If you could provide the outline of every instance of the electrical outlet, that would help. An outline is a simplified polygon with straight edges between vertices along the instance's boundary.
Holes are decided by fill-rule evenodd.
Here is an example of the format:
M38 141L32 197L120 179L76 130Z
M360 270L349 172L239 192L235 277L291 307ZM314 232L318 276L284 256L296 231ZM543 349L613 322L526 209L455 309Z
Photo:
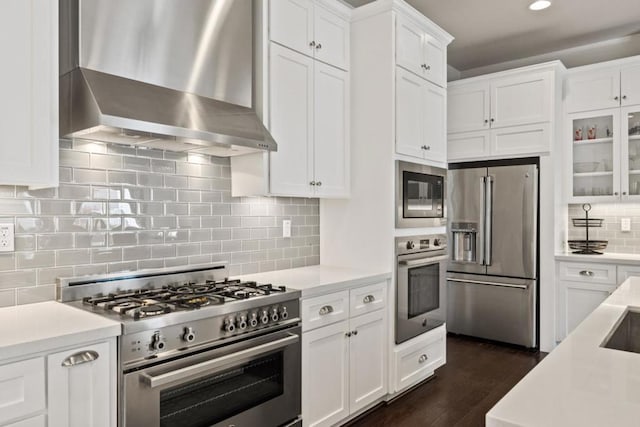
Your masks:
M624 232L630 232L631 230L631 219L629 218L621 218L621 231Z
M283 220L283 237L286 238L290 238L291 236L291 220Z
M9 223L0 224L0 252L12 252L15 250L14 243L15 236L14 235L14 224Z

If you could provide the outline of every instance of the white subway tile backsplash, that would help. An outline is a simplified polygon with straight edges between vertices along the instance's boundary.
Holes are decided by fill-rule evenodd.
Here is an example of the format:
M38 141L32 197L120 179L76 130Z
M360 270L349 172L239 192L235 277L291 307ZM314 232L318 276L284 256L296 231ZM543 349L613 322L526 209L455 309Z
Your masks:
M0 221L14 222L16 229L16 253L0 255L0 306L28 303L55 298L55 278L225 261L231 262L231 274L265 271L319 263L319 204L317 199L306 199L271 197L253 198L232 198L229 159L143 149L78 140L62 140L61 144L59 176L61 184L57 189L30 190L25 187L0 186ZM640 218L631 225L638 230L620 238L621 247L629 247L640 232ZM293 237L283 240L281 226L283 219L293 220ZM601 232L617 232L614 226Z
M590 228L589 233L591 239L603 240L608 240L607 252L622 253L640 253L640 213L640 205L627 203L609 203L605 204L592 204L592 208L589 214L589 218L603 218L603 228ZM585 213L581 204L570 204L568 208L568 236L569 240L581 240L585 239L585 228L573 227L572 218L585 218ZM631 232L621 232L621 218L631 218Z

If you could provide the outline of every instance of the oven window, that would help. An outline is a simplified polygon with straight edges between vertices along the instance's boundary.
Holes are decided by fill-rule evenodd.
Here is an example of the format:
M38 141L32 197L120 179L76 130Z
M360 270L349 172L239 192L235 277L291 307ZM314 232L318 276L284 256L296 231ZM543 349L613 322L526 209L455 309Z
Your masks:
M408 269L408 317L411 318L422 315L439 308L440 293L439 279L440 281L439 267L439 263L435 263L430 265Z
M405 217L443 217L443 177L434 175L423 174L405 171L403 174L403 207Z
M197 379L187 384L162 391L160 395L160 426L165 427L203 427L212 425L283 394L283 353L281 352L254 360L207 377Z

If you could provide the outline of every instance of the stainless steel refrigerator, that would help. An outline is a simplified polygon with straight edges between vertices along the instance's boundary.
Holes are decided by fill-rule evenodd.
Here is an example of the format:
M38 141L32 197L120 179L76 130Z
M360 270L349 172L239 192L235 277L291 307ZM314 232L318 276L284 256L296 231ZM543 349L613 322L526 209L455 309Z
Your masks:
M530 347L537 347L537 325L538 175L537 159L532 159L530 164L512 164L502 165L498 162L474 163L472 168L462 165L451 165L448 174L448 230L450 238L450 259L447 270L447 331Z

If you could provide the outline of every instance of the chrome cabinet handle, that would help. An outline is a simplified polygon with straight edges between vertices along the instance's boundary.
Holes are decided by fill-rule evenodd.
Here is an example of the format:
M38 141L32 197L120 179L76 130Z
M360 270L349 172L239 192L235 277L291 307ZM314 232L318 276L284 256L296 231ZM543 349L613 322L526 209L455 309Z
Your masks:
M624 94L622 97L623 100L626 100L627 98L626 94L625 96Z
M355 330L350 333L354 336L355 336L359 333L357 332L359 331Z
M315 41L311 41L309 44L310 47L313 48L317 45L316 44Z
M309 184L312 186L314 186L318 184L314 181L311 181Z
M622 192L622 195L627 195L627 194L626 190L625 192Z
M587 270L583 270L578 273L583 276L590 277L594 276L594 272L592 271Z
M490 121L487 119L485 119L484 122L486 124Z
M327 306L323 306L319 311L319 313L321 316L329 314L333 312L334 310L334 308L332 306L328 305Z
M423 148L427 151L428 151L432 148L430 146L426 146Z
M314 185L318 186L322 186L322 182L320 181L319 181Z
M428 360L428 356L425 354L423 354L419 357L418 362L419 363L421 364L427 361Z
M320 44L319 42L316 46L316 49L319 50L322 48L321 42Z
M66 367L71 367L90 362L97 360L99 358L99 354L94 351L90 350L88 351L84 351L73 354L66 358L61 364L61 366Z
M616 96L615 95L614 100L618 101L620 99L618 98L620 97Z
M614 192L615 197L616 196L620 194L618 192Z
M496 120L493 118L491 118L490 121L493 122Z
M375 301L375 296L371 295L368 295L364 297L363 302L364 303L366 304L371 303Z
M425 65L425 70L428 71L432 68L431 67L430 65Z
M348 332L346 333L345 334L346 337L351 337L352 335L352 333L350 332Z

